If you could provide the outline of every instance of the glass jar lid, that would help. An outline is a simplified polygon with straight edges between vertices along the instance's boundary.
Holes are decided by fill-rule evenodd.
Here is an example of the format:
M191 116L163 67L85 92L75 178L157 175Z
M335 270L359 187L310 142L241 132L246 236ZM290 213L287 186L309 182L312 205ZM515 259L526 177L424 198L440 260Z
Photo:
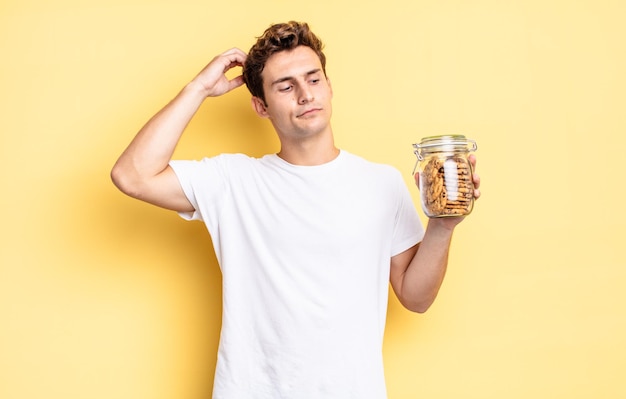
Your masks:
M439 152L468 152L477 150L477 145L475 141L467 138L463 135L439 135L437 136L431 136L423 138L420 143L413 144L414 152L420 161L423 160L423 155L426 153Z

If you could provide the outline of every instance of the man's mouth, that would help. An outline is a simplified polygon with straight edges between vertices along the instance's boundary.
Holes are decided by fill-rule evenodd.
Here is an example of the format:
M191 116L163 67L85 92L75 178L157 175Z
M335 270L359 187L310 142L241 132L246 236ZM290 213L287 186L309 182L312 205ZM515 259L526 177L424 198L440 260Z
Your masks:
M321 110L320 108L310 108L312 109L308 109L301 113L302 114L297 115L298 118L305 117L313 114Z

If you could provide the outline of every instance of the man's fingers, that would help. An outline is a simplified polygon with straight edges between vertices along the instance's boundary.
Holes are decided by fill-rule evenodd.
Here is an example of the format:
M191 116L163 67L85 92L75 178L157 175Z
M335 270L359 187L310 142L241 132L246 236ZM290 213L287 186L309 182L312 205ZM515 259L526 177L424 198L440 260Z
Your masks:
M244 84L244 80L242 75L240 75L234 78L229 81L229 91L239 87L243 85Z
M477 199L481 196L481 192L479 188L480 186L480 180L479 178L475 178L474 181L474 198Z
M237 66L242 66L245 61L247 57L247 54L241 50L237 48L233 48L223 53L222 52L222 56L226 58L229 62L229 65L233 65L230 67Z
M468 159L473 168L477 167L476 166L477 160L475 155L474 154L470 154L468 157Z

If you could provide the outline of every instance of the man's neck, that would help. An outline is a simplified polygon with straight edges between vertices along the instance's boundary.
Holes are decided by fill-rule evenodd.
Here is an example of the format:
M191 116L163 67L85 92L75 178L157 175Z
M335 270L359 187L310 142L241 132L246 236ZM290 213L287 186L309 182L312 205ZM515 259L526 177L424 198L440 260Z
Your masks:
M290 143L281 142L281 150L277 155L290 164L304 166L313 166L325 164L335 159L339 154L339 149L335 146L332 137L328 140L322 140L321 142L317 140L305 140L297 142L288 142Z

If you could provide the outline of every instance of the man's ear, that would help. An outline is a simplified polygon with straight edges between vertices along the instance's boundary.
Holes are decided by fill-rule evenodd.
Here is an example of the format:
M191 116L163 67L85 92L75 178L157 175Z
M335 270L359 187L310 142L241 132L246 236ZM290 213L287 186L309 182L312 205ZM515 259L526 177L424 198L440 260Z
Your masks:
M251 100L252 107L259 116L264 118L268 118L269 116L266 109L267 108L263 100L255 96L253 96Z

